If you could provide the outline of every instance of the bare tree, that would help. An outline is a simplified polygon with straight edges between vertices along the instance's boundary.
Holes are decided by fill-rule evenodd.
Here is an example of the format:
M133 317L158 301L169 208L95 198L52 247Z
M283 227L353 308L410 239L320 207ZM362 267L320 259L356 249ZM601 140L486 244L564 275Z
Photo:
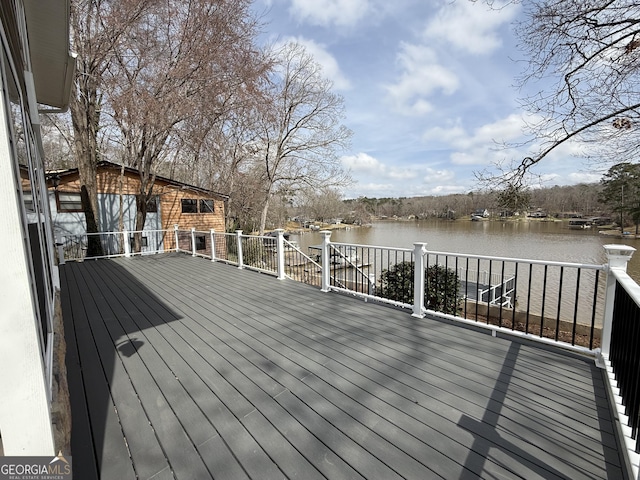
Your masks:
M502 185L521 188L527 173L551 152L571 140L581 141L585 148L585 156L607 162L636 159L640 145L640 88L638 62L640 58L640 3L630 0L539 0L522 3L525 15L523 21L515 27L522 48L529 56L529 67L521 79L521 86L531 86L540 80L544 85L541 90L523 101L524 105L540 121L529 126L537 144L531 155L513 163L500 177Z
M42 135L45 164L45 169L48 170L73 168L77 165L74 154L73 129L68 115L42 115Z
M109 70L110 102L114 119L120 130L127 154L128 164L139 171L140 189L136 198L136 230L142 230L146 217L147 205L152 196L157 168L164 159L178 151L182 138L196 138L184 132L189 129L202 127L205 123L214 123L231 107L230 92L235 96L250 94L254 80L263 70L260 54L254 44L258 24L250 12L250 0L193 0L187 3L177 0L156 3L122 39L116 50L116 61ZM134 237L135 248L140 249L140 234Z
M348 174L342 169L337 153L347 146L351 133L341 122L343 115L344 105L342 97L332 92L332 82L322 76L321 68L300 44L291 43L284 46L277 54L278 62L273 72L270 93L270 104L260 111L259 149L260 163L259 172L264 180L263 203L260 224L260 233L264 232L270 199L280 188L295 191L304 186L319 188L342 185L349 181Z
M346 209L343 200L342 195L338 190L331 188L314 189L306 189L301 192L301 208L308 218L321 221L325 221L331 219L335 219L343 215Z
M74 151L78 167L82 192L82 198L88 233L98 232L97 217L97 203L96 170L99 159L99 140L104 88L103 75L112 62L115 48L122 37L132 26L136 24L152 0L72 0L70 12L73 49L77 55L75 85L75 90L70 103L70 109L74 135ZM88 246L89 254L99 254L101 247L100 242L90 242ZM91 235L90 239L98 238Z
M255 215L255 210L260 211L256 194L264 189L259 184L262 176L256 173L255 157L258 140L257 136L256 111L264 100L262 92L258 91L247 97L235 99L234 106L214 123L206 121L200 129L196 128L192 129L196 136L193 140L190 135L184 143L186 156L192 166L189 171L198 173L199 178L192 180L204 187L228 195L228 199L225 210L228 229L244 228L260 217L259 213ZM248 182L250 186L250 193L245 187ZM197 131L203 135L197 137ZM257 201L250 209L249 205Z

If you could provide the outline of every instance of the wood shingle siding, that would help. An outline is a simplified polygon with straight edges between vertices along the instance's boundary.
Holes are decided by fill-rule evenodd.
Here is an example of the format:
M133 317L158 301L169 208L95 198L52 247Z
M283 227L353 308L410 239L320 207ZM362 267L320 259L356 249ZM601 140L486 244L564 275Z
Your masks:
M218 232L225 232L225 206L226 196L218 193L158 176L155 180L153 193L156 198L160 217L156 224L149 225L150 215L148 215L146 229L173 230L175 224L181 229L189 230L193 227L200 231L209 232L211 228ZM131 168L125 168L123 176L121 166L107 162L99 162L96 181L98 195L108 196L108 200L101 203L100 208L107 210L98 215L105 231L118 230L120 210L120 195L129 198L123 198L123 207L126 212L125 217L131 224L124 227L130 231L134 230L135 206L134 197L140 192L140 182L139 173ZM76 210L76 214L70 217L61 211L54 212L54 227L60 230L59 235L85 232L84 216L81 210ZM60 183L55 192L50 185L50 193L57 196L68 194L79 194L81 187L77 168L59 172ZM213 211L201 212L201 208L197 208L197 213L182 213L182 199L195 200L199 205L203 200L213 205ZM169 250L175 248L175 238L170 234L165 237L164 247ZM68 223L82 223L74 227ZM26 182L22 188L28 188ZM59 206L59 202L54 203Z
M428 318L418 320L403 311L336 294L323 293L313 287L180 254L167 254L65 264L61 269L74 425L73 448L92 445L96 455L74 454L74 472L85 480L99 476L104 480L134 478L254 479L299 478L433 479L484 478L575 479L625 478L601 372L592 360Z

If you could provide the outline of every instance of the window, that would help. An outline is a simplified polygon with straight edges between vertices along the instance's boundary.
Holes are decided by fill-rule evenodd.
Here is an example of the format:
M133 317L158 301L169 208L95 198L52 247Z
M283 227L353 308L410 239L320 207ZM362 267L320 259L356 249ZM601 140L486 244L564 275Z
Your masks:
M195 199L182 199L182 213L197 213L198 201Z
M210 199L182 199L182 213L214 213L214 200Z
M196 235L195 238L195 246L196 250L205 250L206 248L206 236L204 235Z
M57 200L57 208L59 212L81 212L83 211L80 193L71 193L57 192L56 198Z
M214 201L211 199L201 199L199 202L199 209L200 213L214 213Z
M157 213L158 211L158 198L157 196L153 196L148 200L147 205L147 213Z
M141 239L141 248L144 248L148 247L148 237L146 236L142 236ZM130 236L130 248L132 252L135 248L135 238L132 234L132 236Z

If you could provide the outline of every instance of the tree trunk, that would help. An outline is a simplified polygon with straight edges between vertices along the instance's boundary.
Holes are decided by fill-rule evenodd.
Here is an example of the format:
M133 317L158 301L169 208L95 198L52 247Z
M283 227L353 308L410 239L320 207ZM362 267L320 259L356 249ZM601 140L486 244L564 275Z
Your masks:
M102 244L100 240L100 236L97 234L89 235L89 225L98 226L93 214L92 208L85 209L85 215L87 227L87 251L86 256L89 257L103 256L103 251ZM87 189L85 185L81 185L81 199L83 206L90 204Z
M136 217L134 239L134 251L138 253L141 252L142 246L142 232L146 221L147 205L147 195L143 194L137 194L136 197Z
M98 159L97 136L99 120L99 114L97 88L88 77L79 75L76 79L78 83L78 91L72 99L70 107L74 133L74 150L77 162L81 187L81 197L86 223L86 229L89 238L93 237L97 238L97 235L89 235L99 233L98 216L97 185L97 167ZM97 242L89 242L87 256L98 256L103 254L101 243Z
M232 210L235 206L233 202L233 197L235 189L235 176L233 172L232 172L229 179L226 191L228 192L228 198L225 204L225 228L227 231L231 231L235 222L234 218L232 216Z
M259 230L259 235L263 237L265 229L266 226L266 222L269 206L271 196L269 193L266 198L261 212L261 216Z
M146 220L148 203L152 196L155 182L155 174L151 174L151 167L150 162L140 162L138 167L140 178L140 188L139 192L136 196L136 216L134 240L134 251L140 253L142 246L142 232L145 226Z

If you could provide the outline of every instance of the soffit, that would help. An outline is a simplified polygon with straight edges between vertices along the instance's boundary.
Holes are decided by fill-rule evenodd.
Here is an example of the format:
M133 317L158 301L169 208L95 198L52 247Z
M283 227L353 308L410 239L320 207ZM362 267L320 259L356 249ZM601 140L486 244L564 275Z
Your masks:
M64 109L68 107L75 68L75 56L70 53L69 26L69 0L23 0L24 2L30 52L37 101L41 104L60 109Z

